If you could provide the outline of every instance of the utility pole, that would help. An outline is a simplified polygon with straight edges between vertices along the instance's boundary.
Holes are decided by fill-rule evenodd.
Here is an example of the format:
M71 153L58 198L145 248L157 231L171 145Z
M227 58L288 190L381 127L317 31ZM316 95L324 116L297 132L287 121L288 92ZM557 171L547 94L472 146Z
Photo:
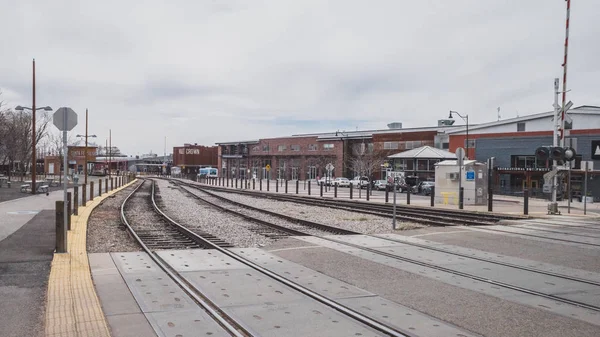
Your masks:
M559 112L558 98L559 92L559 79L555 77L554 84L554 108L553 131L553 146L556 147L558 146L558 136L559 120L558 116ZM557 199L558 178L555 174L553 178L552 193L552 203L556 205ZM553 160L552 170L555 171L557 168L557 161Z
M109 169L108 173L110 179L111 176L111 162L112 150L111 133L111 129L109 129Z
M87 185L88 173L88 109L86 109L86 117L85 136L85 155L84 178L84 184Z
M31 194L36 194L36 165L37 167L36 158L36 94L35 71L35 59L33 59L32 67L33 71L33 76L32 81L33 79L32 100L32 165L31 169L32 177Z

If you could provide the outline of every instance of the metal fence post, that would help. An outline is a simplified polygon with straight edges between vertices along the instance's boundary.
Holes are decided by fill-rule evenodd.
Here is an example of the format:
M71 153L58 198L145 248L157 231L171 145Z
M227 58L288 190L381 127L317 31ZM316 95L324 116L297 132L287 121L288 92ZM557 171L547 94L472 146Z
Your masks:
M349 189L350 187L349 195L350 199L353 199L353 185L351 182Z
M111 191L114 190L114 178L110 178L110 189Z
M409 189L407 191L407 205L410 205L410 200L411 190L409 186Z
M72 198L71 192L67 192L67 230L71 230L71 223L72 207L72 203L71 196Z
M108 184L108 178L105 178L105 193L108 193L109 190L108 187L109 189Z
M94 183L92 180L90 183L90 195L89 199L91 202L94 198L94 190L93 185L94 187Z
M255 179L252 179L252 190L255 190Z
M87 185L83 184L85 185L82 185L82 206L86 207L86 199Z
M57 253L67 253L67 239L64 221L64 201L55 201L55 217L56 243L55 248Z
M385 203L388 203L389 201L389 191L390 189L388 185L386 185L385 192Z
M79 189L77 185L75 185L74 188L74 196L73 200L74 204L73 209L73 213L74 215L78 215L79 193Z
M98 189L99 193L98 193L100 197L102 194L102 179L99 179L98 182Z
M308 194L310 197L311 193L311 181L309 181L308 184Z
M267 191L271 190L270 189L270 179L267 179Z
M529 201L529 193L528 189L524 189L523 191L524 199L524 208L523 213L524 215L528 215Z
M338 187L336 183L334 186L334 198L337 198L337 189Z
M369 201L370 199L370 184L368 184L366 190L367 190L366 193L366 200Z
M461 187L459 191L459 209L464 209L464 187Z
M325 183L321 182L320 185L320 197L323 197L323 184Z
M285 183L285 194L289 193L288 192L288 181L286 178Z
M299 180L296 180L296 194L300 193L299 192Z
M435 186L432 186L431 188L431 192L430 197L431 195L430 202L430 206L433 207L434 207L435 195Z

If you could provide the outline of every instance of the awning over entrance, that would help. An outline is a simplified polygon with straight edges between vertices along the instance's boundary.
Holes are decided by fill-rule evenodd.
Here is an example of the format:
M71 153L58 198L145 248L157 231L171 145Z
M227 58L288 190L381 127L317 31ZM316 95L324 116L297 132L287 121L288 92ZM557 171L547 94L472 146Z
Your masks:
M388 158L393 159L439 159L441 160L452 159L456 160L456 155L448 151L443 150L428 146L425 146L410 150L388 156Z

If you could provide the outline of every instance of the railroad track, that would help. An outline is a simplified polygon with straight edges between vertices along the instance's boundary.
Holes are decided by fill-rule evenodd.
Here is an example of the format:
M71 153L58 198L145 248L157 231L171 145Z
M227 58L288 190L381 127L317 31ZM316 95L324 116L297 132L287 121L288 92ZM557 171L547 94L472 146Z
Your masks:
M161 225L173 226L177 231L190 240L179 240L174 246L185 246L180 242L185 242L189 245L184 248L198 248L213 249L273 279L278 282L299 292L335 310L360 323L388 336L399 337L415 337L410 333L405 333L338 303L309 289L299 285L277 274L272 272L214 242L200 234L191 231L174 220L164 213L157 204L154 195L154 183L152 183L149 199L155 212L162 218ZM233 336L240 337L253 335L246 330L234 319L226 314L209 300L179 273L156 254L156 249L151 248L155 240L146 235L139 236L137 230L143 228L141 224L132 222L128 218L127 203L135 198L146 198L147 195L134 196L146 182L144 182L133 191L124 201L121 207L121 218L123 223L153 261L162 269L215 320ZM154 230L143 234L151 234L158 235L158 231Z
M500 214L479 213L467 211L463 211L403 205L396 205L396 218L400 220L410 221L433 226L464 225L476 226L497 224L500 220L519 220L528 218L529 217ZM235 190L207 185L191 184L187 182L179 181L191 185L201 186L205 189L229 193L234 193L282 201L287 201L314 206L341 209L366 214L388 217L393 217L393 206L388 204L380 204L357 201L323 198L299 196L287 194L279 194L245 190Z
M556 295L501 281L490 279L487 277L468 272L453 269L427 262L387 252L380 249L367 247L331 237L317 236L322 239L383 256L394 259L468 278L474 280L498 286L528 294L591 310L596 312L600 312L600 306L580 301L569 299L559 295ZM531 272L588 285L597 286L600 292L600 282L542 270L520 265L502 262L486 258L476 257L426 245L376 236L365 235L379 239L396 243L400 243L411 246L452 255L462 258L467 258L513 269L522 271ZM312 228L317 224L310 221L297 219L273 212L240 203L212 193L208 192L198 185L178 182L192 188L200 190L214 198L227 203L236 207L240 207L295 221ZM239 213L239 211L234 211L228 208L228 212ZM219 205L219 209L227 209L225 206ZM361 234L359 233L353 232L353 234Z

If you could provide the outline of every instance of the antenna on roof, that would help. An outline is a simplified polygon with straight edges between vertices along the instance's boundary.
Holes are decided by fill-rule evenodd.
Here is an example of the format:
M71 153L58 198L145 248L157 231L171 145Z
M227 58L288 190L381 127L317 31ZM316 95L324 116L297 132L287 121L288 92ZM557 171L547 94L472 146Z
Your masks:
M497 110L497 120L499 121L501 118L500 111L500 107L498 107Z

